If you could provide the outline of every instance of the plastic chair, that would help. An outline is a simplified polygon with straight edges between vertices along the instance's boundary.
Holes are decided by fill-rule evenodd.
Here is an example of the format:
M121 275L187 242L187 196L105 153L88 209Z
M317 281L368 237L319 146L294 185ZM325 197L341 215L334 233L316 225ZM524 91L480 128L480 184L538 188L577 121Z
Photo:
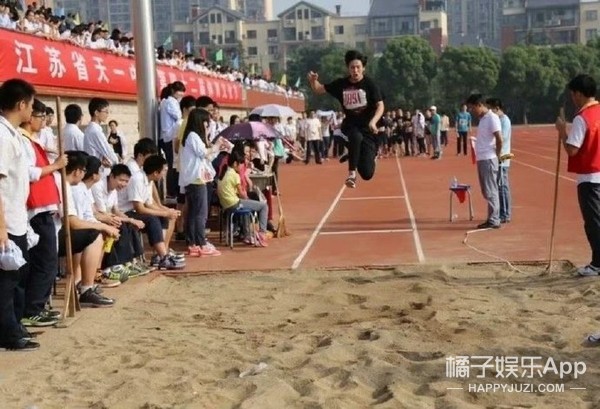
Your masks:
M232 250L234 246L234 221L236 217L242 217L249 216L251 221L251 227L249 232L253 241L256 241L256 233L254 227L257 221L257 214L256 212L246 208L236 208L235 210L221 211L220 214L220 240L222 243L223 223L225 221L227 221L226 231L226 236L227 243Z
M474 217L474 213L472 204L471 193L471 186L466 184L457 184L449 187L450 193L450 205L449 218L450 222L454 222L453 203L453 198L455 195L459 197L459 202L463 203L461 202L465 199L460 200L460 196L464 195L468 198L469 212L469 220L473 221Z

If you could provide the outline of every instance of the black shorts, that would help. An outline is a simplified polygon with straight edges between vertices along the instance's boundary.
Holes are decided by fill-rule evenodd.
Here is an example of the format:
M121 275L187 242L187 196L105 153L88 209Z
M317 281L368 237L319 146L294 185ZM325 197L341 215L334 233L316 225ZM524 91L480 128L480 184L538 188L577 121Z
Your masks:
M83 229L77 230L71 229L71 240L72 254L77 254L81 253L90 245L95 241L100 234L99 230L87 229ZM59 246L59 257L63 257L66 256L66 242L65 231L62 227L58 234Z

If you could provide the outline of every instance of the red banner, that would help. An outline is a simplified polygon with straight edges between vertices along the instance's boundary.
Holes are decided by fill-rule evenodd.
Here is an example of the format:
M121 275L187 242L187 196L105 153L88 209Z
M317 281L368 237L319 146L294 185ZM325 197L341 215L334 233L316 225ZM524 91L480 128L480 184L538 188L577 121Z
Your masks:
M21 78L35 85L76 90L106 92L114 94L137 95L135 59L117 56L110 53L82 48L64 42L50 41L43 38L8 30L0 29L0 82L13 78ZM157 66L157 85L158 92L169 83L176 81L182 81L186 87L186 93L195 96L208 95L220 104L242 106L242 87L240 83L203 76L192 72L179 70L171 67Z

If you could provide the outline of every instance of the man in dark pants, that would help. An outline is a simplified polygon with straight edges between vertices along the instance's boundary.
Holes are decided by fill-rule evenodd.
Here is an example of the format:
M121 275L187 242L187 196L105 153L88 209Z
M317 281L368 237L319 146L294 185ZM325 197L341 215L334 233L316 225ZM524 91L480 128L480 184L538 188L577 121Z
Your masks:
M600 129L597 125L600 121L600 105L595 98L597 87L595 80L589 75L582 74L573 78L568 85L571 97L579 111L573 120L571 130L567 133L565 120L559 117L556 122L559 137L568 156L568 171L577 174L578 184L578 199L584 222L584 227L588 241L592 250L592 258L591 263L576 270L579 276L600 276L600 152L598 148L600 141Z
M18 290L24 292L24 305L16 305L16 317L22 316L21 323L25 326L39 327L55 325L60 317L60 312L45 310L59 267L58 258L56 223L59 217L58 212L61 201L59 192L53 174L67 165L66 155L57 158L55 162L51 164L38 136L46 120L46 106L35 98L33 105L33 111L30 121L22 124L20 131L26 139L25 149L29 162L29 171L30 191L27 204L32 230L39 236L39 243L29 250L30 261L29 274L22 277Z
M356 188L356 170L364 180L370 180L374 175L378 144L375 136L378 131L377 124L384 112L384 105L382 95L378 87L365 73L367 58L357 51L351 50L346 53L345 62L349 75L324 85L319 82L319 75L311 71L308 75L308 80L313 91L318 94L328 93L337 99L341 104L346 115L342 125L341 130L348 140L349 175L345 182L347 187Z
M0 248L0 252L4 251L11 241L17 245L26 259L28 258L26 233L27 235L28 217L26 203L29 193L29 164L23 148L26 142L17 130L21 123L30 121L35 90L29 83L19 79L5 81L0 88ZM19 304L23 300L15 300L20 295L15 291L21 277L26 274L28 267L27 263L17 271L10 271L0 270L0 348L15 350L34 350L39 348L39 344L33 341L23 329L15 312L15 304Z

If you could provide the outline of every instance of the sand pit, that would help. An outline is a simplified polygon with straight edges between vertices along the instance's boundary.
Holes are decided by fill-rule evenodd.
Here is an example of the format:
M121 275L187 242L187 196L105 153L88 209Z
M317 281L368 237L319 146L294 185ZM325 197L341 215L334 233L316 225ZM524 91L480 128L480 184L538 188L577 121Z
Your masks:
M600 280L592 278L576 279L564 270L550 277L539 277L540 266L519 266L522 274L500 264L447 266L409 266L386 270L280 272L173 278L158 277L147 282L134 282L108 293L118 298L118 305L112 310L86 310L66 329L48 329L40 336L41 350L33 353L0 353L0 408L157 408L303 409L426 408L600 408L599 370L597 365L600 349L582 345L583 335L600 329ZM566 389L561 393L481 393L446 389L497 382L492 372L484 379L461 380L446 377L446 356L541 356L559 361L585 361L588 371L577 379L546 375L542 380L500 381L506 383L562 383ZM240 378L239 374L265 362L266 368Z

